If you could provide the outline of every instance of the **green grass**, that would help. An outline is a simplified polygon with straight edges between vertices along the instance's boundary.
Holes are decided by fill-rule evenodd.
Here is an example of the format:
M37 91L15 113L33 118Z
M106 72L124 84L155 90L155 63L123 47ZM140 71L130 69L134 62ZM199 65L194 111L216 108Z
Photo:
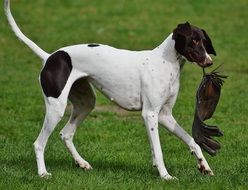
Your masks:
M112 106L102 95L98 94L97 108L85 121L78 130L74 141L78 149L91 164L95 170L87 172L75 167L72 159L59 138L58 134L68 118L69 110L49 140L46 152L46 162L48 170L54 175L50 180L39 179L37 172L35 158L32 145L40 130L44 115L44 105L38 82L38 75L41 68L40 60L24 45L16 39L6 22L1 5L0 18L0 161L0 189L173 189L247 189L248 183L248 129L247 125L248 97L247 83L248 79L247 48L248 41L247 34L248 2L244 0L204 0L200 1L190 0L164 0L150 1L138 0L134 1L116 0L95 1L85 0L52 0L23 1L12 0L12 10L17 22L26 35L36 42L47 51L51 52L63 46L79 43L95 42L107 44L117 47L138 50L155 48L175 28L178 23L188 21L205 29L211 37L218 55L215 59L216 64L224 63L223 72L229 76L223 88L221 99L213 118L208 123L217 124L224 132L225 136L219 139L223 148L215 158L205 154L208 161L215 173L214 177L203 176L197 171L195 159L190 155L187 147L176 138L165 130L161 129L160 134L165 163L170 173L178 177L179 181L166 182L160 179L156 170L151 167L151 158L147 135L141 119L138 113L129 113L117 111ZM179 123L190 133L194 113L195 93L201 78L201 69L188 63L182 72L180 92L174 110L174 114Z

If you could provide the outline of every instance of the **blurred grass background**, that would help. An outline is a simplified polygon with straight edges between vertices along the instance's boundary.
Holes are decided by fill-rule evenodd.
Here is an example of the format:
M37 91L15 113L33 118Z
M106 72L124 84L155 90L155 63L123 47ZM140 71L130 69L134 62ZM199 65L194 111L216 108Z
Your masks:
M160 130L161 141L164 154L164 159L170 174L178 177L180 181L170 182L162 181L159 177L157 171L151 167L151 161L150 150L146 133L139 113L129 113L119 110L98 92L96 109L79 128L74 141L79 151L93 166L94 170L86 173L75 167L69 154L60 140L58 134L68 118L69 110L49 140L45 156L48 170L54 175L50 180L40 179L36 173L37 169L32 145L40 130L44 115L44 105L38 81L38 77L41 67L40 60L23 44L17 40L7 23L1 5L0 10L0 148L0 189L7 189L247 189L248 183L248 160L247 156L248 142L247 112L248 108L248 66L247 62L248 26L248 2L244 0L203 0L199 1L189 0L159 0L155 1L137 0L133 1L121 0L72 0L39 0L35 1L21 0L11 0L13 15L24 33L46 51L51 52L61 47L74 44L96 42L110 45L120 48L135 50L152 49L161 43L178 24L187 21L206 30L212 39L217 55L214 59L216 65L223 63L222 72L230 77L223 86L222 96L214 116L208 123L217 124L224 132L224 137L219 139L223 147L217 157L211 157L205 154L208 161L215 173L215 177L202 176L196 169L196 161L189 153L188 148L175 137L164 130ZM201 69L189 63L185 65L181 75L181 85L177 103L174 109L174 114L180 124L190 133L193 119L195 99L195 92L201 79Z

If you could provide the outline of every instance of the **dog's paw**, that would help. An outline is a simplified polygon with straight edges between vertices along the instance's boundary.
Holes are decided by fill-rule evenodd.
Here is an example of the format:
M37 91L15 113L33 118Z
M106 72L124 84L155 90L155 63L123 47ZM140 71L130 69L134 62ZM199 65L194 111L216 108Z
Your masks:
M198 169L202 174L210 176L214 176L214 174L212 170L210 168L207 163L204 163L204 161L200 160L198 164Z
M46 172L39 174L40 177L46 179L48 179L52 177L52 174L47 172Z
M175 177L168 174L164 176L163 175L162 179L170 181L168 180L177 180L179 179Z
M86 161L85 160L79 161L76 160L75 162L77 167L79 167L85 170L92 170L93 169L90 164Z

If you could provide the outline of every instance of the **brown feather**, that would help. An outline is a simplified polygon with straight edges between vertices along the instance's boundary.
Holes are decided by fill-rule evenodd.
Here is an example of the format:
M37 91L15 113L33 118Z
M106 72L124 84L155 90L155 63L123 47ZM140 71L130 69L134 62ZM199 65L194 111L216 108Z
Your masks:
M203 78L200 84L196 94L196 99L197 99L196 103L195 114L192 130L193 137L197 144L201 147L207 152L211 155L215 155L221 147L219 142L211 138L213 136L223 136L223 134L217 126L210 126L202 122L211 118L218 104L221 92L221 88L224 82L224 80L228 76L221 75L215 70L207 74L204 72Z

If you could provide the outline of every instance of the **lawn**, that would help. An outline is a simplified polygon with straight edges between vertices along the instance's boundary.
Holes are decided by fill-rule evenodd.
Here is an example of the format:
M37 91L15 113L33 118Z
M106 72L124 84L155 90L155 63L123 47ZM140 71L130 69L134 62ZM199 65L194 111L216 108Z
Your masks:
M196 162L185 144L161 127L160 134L165 163L171 175L178 177L179 181L164 181L159 178L157 170L152 168L150 150L146 133L140 114L123 111L111 103L97 92L97 104L96 108L79 128L76 134L74 141L80 153L90 162L94 169L88 173L76 167L71 157L59 137L59 132L68 119L70 112L70 105L64 118L50 138L47 147L45 157L48 170L54 175L48 180L38 178L35 157L32 145L40 131L44 115L44 105L38 81L38 77L41 67L40 60L26 46L16 39L9 27L4 16L2 4L0 14L0 165L0 189L141 189L248 189L248 117L248 90L247 86L248 78L247 50L248 38L247 34L248 0L203 0L199 1L191 0L162 0L152 1L138 0L134 1L118 0L94 0L51 0L22 1L12 0L12 12L23 32L45 50L51 52L63 46L80 43L96 42L132 50L152 49L161 43L178 24L187 21L205 29L211 37L218 56L213 59L217 65L223 63L222 72L230 77L223 86L221 99L213 118L207 123L219 125L225 135L219 139L223 147L216 157L212 157L204 153L216 176L210 177L201 175L196 167ZM193 120L195 99L195 92L201 79L201 68L191 64L186 64L181 75L181 84L178 99L174 109L174 115L178 122L190 133Z

